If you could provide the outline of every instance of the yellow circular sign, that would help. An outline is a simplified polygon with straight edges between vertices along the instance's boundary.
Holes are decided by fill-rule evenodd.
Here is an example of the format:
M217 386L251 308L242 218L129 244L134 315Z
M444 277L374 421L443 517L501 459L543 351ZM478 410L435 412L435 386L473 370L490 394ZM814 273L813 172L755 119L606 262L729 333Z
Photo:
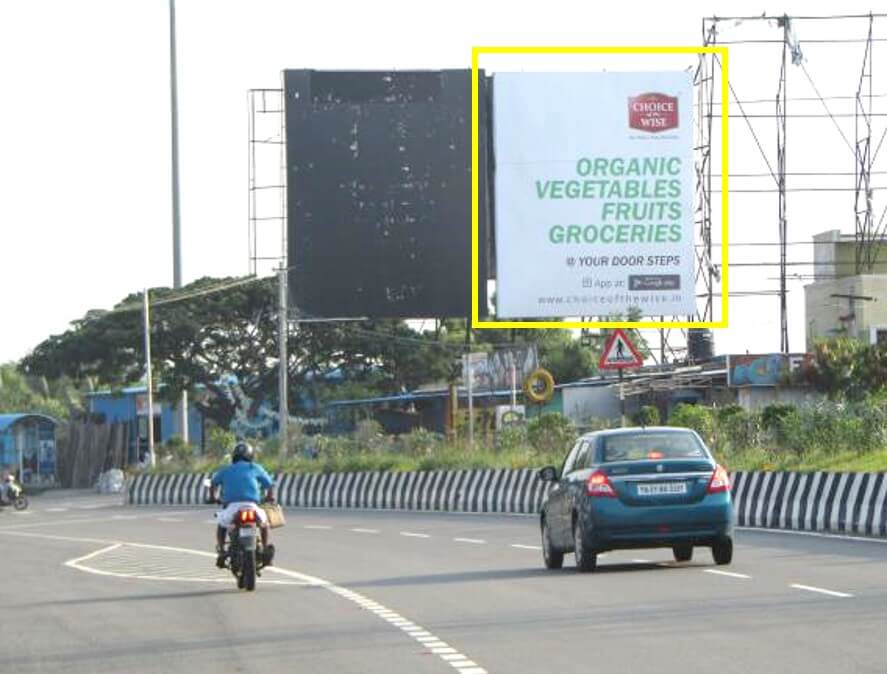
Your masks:
M543 403L549 401L552 397L554 393L554 381L552 374L543 368L538 368L529 375L526 380L524 386L524 390L529 400L535 403Z

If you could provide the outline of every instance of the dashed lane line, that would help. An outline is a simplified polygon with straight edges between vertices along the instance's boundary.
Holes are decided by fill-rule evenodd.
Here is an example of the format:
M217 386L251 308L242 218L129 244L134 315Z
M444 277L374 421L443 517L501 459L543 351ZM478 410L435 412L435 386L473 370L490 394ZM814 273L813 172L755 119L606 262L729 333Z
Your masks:
M453 538L453 541L457 542L475 544L484 544L487 542L481 539L467 538L460 538L456 537L458 538Z
M356 533L377 534L381 532L377 529L356 528L352 528L351 531Z
M303 529L316 530L329 530L333 528L332 526L326 525L304 525Z
M428 534L404 531L399 532L401 536L416 538L420 538L427 539L432 537Z
M801 590L842 598L849 598L854 596L852 594L835 591L817 587L799 584L791 584L790 587Z
M524 549L528 550L541 551L543 547L533 545L515 544L511 544L511 547L519 549Z
M711 574L719 575L729 577L743 579L751 579L751 576L744 574L735 572L731 572L713 569L704 569L703 572Z

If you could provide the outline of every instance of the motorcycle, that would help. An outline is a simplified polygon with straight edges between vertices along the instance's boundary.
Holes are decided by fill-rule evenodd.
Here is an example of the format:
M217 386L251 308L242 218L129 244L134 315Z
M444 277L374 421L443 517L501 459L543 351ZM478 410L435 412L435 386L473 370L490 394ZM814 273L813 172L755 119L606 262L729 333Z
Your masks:
M238 511L228 528L224 553L225 567L229 569L236 580L238 588L248 591L255 591L256 582L267 562L266 552L263 547L259 525L259 521L255 506L245 506ZM208 503L221 504L218 499L212 497L212 489L208 479L203 484L209 490Z
M0 507L13 506L14 510L21 511L27 509L29 502L27 497L24 493L23 487L17 483L13 476L7 477L7 490L5 498L0 498Z

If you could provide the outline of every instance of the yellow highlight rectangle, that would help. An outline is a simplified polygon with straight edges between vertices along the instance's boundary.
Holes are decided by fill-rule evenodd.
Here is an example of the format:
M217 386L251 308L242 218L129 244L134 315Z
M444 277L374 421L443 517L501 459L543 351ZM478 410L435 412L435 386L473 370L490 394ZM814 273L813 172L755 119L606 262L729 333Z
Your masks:
M726 46L564 46L555 47L535 46L504 46L492 47L474 46L472 50L472 125L472 312L471 327L480 329L525 328L536 329L587 328L728 328L728 105L728 51ZM721 62L721 104L722 163L721 172L722 194L721 198L722 220L722 231L721 278L722 288L720 321L600 321L596 322L556 321L480 321L478 299L479 273L478 251L479 203L478 174L479 139L478 132L478 64L480 54L718 54Z

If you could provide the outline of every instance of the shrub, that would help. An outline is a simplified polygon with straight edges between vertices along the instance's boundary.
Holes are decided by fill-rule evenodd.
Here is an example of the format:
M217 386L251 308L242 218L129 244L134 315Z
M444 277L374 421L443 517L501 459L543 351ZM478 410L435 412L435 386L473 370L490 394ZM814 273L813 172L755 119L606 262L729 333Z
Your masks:
M216 426L212 426L208 431L205 443L205 453L214 458L221 458L232 450L237 438L234 433Z
M633 423L638 426L657 426L660 422L660 414L657 407L650 405L643 405L632 417Z
M713 444L714 424L712 409L702 406L679 403L672 411L669 417L668 424L672 426L691 428L697 432L707 444Z
M573 444L578 436L578 432L571 421L559 413L544 413L531 419L527 425L527 438L533 449L540 453L563 453Z

